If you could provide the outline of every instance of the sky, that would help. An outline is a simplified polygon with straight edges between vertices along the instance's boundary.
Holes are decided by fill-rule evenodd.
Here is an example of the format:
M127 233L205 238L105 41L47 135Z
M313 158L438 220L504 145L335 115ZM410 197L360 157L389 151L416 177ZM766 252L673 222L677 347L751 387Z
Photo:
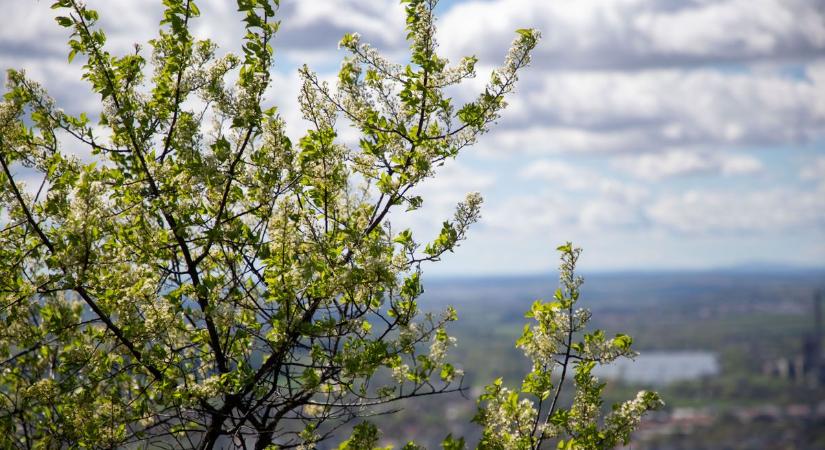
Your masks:
M425 271L437 276L544 273L557 266L555 247L568 240L586 249L580 266L590 271L661 270L709 270L734 267L825 267L825 0L442 0L437 10L439 51L453 62L468 54L479 57L478 78L452 92L459 99L473 98L496 65L501 63L517 28L538 28L544 36L498 124L474 146L438 170L435 178L417 189L426 202L419 212L393 215L394 228L411 227L422 238L433 237L466 193L478 191L485 197L482 217L456 252ZM282 0L272 87L266 96L286 120L288 136L296 142L306 128L297 108L298 67L304 63L331 80L345 55L336 45L342 34L355 31L398 62L406 61L403 7L395 0ZM81 61L67 64L67 31L55 24L49 1L2 0L4 23L0 30L0 69L21 68L46 87L68 113L98 112L99 104L80 77ZM111 52L122 54L153 37L162 13L161 0L87 0L90 7L99 10ZM231 0L200 0L201 17L193 24L196 36L212 38L225 51L238 52L242 25ZM352 130L340 130L343 142L358 142Z

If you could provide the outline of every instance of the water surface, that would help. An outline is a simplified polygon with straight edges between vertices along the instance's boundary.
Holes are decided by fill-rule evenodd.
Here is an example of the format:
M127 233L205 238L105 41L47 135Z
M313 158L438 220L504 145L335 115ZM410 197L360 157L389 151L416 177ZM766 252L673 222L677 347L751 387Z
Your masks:
M647 351L632 360L624 358L613 362L609 365L597 366L593 373L601 378L616 380L639 384L664 385L679 381L692 380L707 376L713 376L718 374L720 370L718 358L714 352L704 351Z

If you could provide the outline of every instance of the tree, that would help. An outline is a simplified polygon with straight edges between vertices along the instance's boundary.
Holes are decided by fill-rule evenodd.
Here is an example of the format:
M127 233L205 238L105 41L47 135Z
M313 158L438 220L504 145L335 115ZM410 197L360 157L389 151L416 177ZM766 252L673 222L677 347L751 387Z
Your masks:
M534 319L533 325L525 325L522 336L515 343L531 361L532 369L524 378L521 388L515 391L503 386L502 380L498 379L486 387L486 391L479 399L479 410L474 420L485 428L479 449L540 449L545 442L555 442L553 448L599 450L612 448L619 444L626 445L644 413L664 405L657 393L646 391L640 391L635 399L611 406L613 411L605 417L601 417L602 402L601 395L605 386L591 373L597 364L607 364L621 357L632 357L636 354L631 348L632 340L628 335L618 334L609 340L601 329L588 332L587 325L592 315L588 309L576 308L583 279L574 272L582 250L568 243L557 248L561 254L560 285L550 302L536 300L525 316ZM568 408L561 407L560 396L571 370L575 372L574 378L575 386L572 403Z
M410 64L392 64L353 33L339 43L347 52L334 89L303 66L300 107L311 128L295 145L287 137L276 109L263 107L274 57L270 42L278 28L276 0L237 0L246 28L242 54L217 57L214 43L193 38L188 28L200 13L192 0L164 0L165 11L148 60L140 48L122 57L109 54L96 12L77 0L58 0L52 7L66 12L56 22L71 31L69 59L84 58L83 76L100 97L102 109L95 126L87 115L72 116L58 109L42 87L18 71L9 70L5 99L0 105L0 321L0 434L10 448L117 447L128 445L209 449L218 446L306 448L329 437L341 424L401 399L461 390L461 373L444 359L451 340L444 326L457 317L451 308L440 315L420 313L415 300L422 294L421 266L455 249L479 215L481 196L471 193L430 243L419 243L409 230L394 230L386 217L392 209L416 210L423 202L412 190L479 137L496 120L540 36L535 30L519 30L509 53L476 100L458 107L443 91L475 75L476 58L466 57L453 67L436 53L433 11L437 0L405 0ZM361 132L359 147L349 148L336 139L340 116ZM43 178L35 194L30 194L16 174L21 167ZM358 426L349 448L357 448L376 432L367 424ZM63 148L89 148L97 160L85 164Z

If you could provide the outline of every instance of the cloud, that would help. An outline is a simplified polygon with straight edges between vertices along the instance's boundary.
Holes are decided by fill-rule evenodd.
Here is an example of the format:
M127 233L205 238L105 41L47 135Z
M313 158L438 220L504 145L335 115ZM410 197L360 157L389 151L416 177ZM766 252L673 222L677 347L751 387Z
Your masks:
M577 224L578 218L566 197L546 191L542 194L534 195L514 195L495 205L485 207L481 223L486 228L496 231L501 234L509 234L521 236L544 231L559 227L569 227Z
M825 185L812 191L786 187L767 190L743 191L717 191L694 189L688 191L636 197L624 195L612 196L595 193L584 196L571 196L561 192L547 189L536 194L516 195L500 201L486 210L482 222L484 226L507 235L534 236L548 234L576 235L589 234L614 235L623 230L644 231L673 239L686 235L700 236L769 235L797 230L821 230L825 223Z
M552 69L633 69L657 67L692 66L699 64L783 60L797 60L820 54L825 48L825 14L820 0L613 0L579 0L575 2L561 2L526 0L476 0L455 5L444 17L441 37L446 53L452 57L478 52L478 42L490 43L482 49L481 57L497 59L506 49L503 44L511 41L515 28L532 27L540 29L545 37L535 56L535 66Z
M569 235L573 233L589 233L607 230L614 232L623 229L639 228L646 221L638 205L626 198L605 196L591 196L576 198L550 190L545 190L537 194L513 196L489 206L485 210L480 224L488 230L494 230L504 235L517 236L527 236L544 235L551 233Z
M825 224L825 190L804 191L788 188L746 192L720 192L704 190L691 190L681 194L663 196L647 208L646 213L651 220L660 226L681 233L689 234L762 233L776 233L802 229L821 229Z
M816 181L825 182L825 156L820 156L807 163L800 171L799 174L800 179L806 181Z
M811 64L805 77L789 77L776 72L755 72L733 73L710 69L683 71L670 69L636 72L552 72L530 75L531 85L520 88L531 93L514 97L511 101L513 108L505 113L500 129L494 132L491 147L497 151L570 152L632 152L660 150L666 147L713 147L760 146L809 143L825 137L825 78L821 64Z
M648 197L649 192L643 187L608 176L601 172L577 165L564 162L559 160L545 159L539 159L524 167L520 172L520 176L528 180L537 180L542 182L542 186L550 189L603 197L627 203L637 203Z
M538 193L517 195L497 202L486 215L483 224L510 234L563 233L615 233L624 229L644 230L648 232L669 235L709 235L739 233L755 235L786 232L790 230L821 229L825 224L825 183L814 190L789 185L767 190L744 190L733 188L721 191L697 189L683 191L665 186L653 190L612 176L610 172L553 159L540 159L524 167L518 174L526 179L540 182ZM694 159L694 151L664 155L643 155L641 159L648 161L634 167L637 176L655 181L666 175L690 172L717 173L762 170L761 163L746 156L706 155L707 159ZM803 170L805 177L825 176L825 158L818 158L816 163L808 166L810 170Z
M357 32L363 36L365 41L385 50L391 50L404 46L404 18L403 5L393 0L310 0L282 2L281 14L283 18L283 24L278 40L278 45L293 51L312 50L331 50L336 48L338 42L345 33Z
M703 174L740 175L756 173L764 169L762 162L755 157L745 154L731 154L719 152L714 153L694 151L685 149L679 149L658 153L648 153L630 156L623 156L615 160L614 166L633 175L638 178L650 181L655 181L670 177L677 176Z
M57 58L65 62L68 49L69 30L58 25L53 18L70 13L63 9L53 10L49 8L51 1L28 2L24 1L12 1L4 3L4 15L13 19L0 29L0 62L4 67L10 61L21 59L41 60L49 58ZM107 33L107 48L116 53L126 52L130 50L134 43L142 43L154 36L163 12L158 1L150 0L135 0L126 2L106 1L88 1L89 8L97 10L100 15L100 23Z
M530 181L535 188L536 194L517 195L498 201L487 210L482 225L511 234L545 232L562 229L576 229L585 231L610 230L641 226L645 220L641 213L641 208L651 193L643 187L606 175L600 171L579 165L552 159L540 159L522 168L518 174L523 179Z
M574 166L570 164L555 160L542 159L534 162L521 170L521 176L529 180L542 180L548 182L554 187L566 190L575 191L586 190L598 182L598 175L594 172Z
M402 208L398 208L391 214L390 219L394 226L400 229L409 228L423 236L433 237L439 230L443 221L452 218L457 203L464 200L467 193L490 191L497 178L495 173L470 167L456 160L449 160L441 167L436 168L436 176L426 180L415 188L410 195L419 195L424 199L423 208L409 213L404 213ZM487 209L483 208L481 213L486 214Z

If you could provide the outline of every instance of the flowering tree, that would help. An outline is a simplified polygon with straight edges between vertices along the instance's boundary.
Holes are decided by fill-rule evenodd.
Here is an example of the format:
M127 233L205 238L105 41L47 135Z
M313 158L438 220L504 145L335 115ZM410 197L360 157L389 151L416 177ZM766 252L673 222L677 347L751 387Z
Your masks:
M597 450L611 448L629 442L631 432L635 429L644 413L663 404L655 392L641 391L634 400L613 406L611 414L601 418L601 394L604 387L591 373L596 364L607 364L620 357L631 357L636 354L631 350L632 338L621 333L608 340L602 330L587 331L586 326L591 317L589 310L575 307L579 298L582 279L574 273L581 250L568 243L557 249L561 253L560 284L551 302L536 301L526 315L535 320L534 324L525 326L522 337L516 343L532 362L532 369L526 376L519 390L514 391L504 387L501 378L486 387L486 392L479 398L479 410L474 420L484 427L480 449L540 449L545 442L554 442L553 448ZM561 406L560 395L572 370L575 384L572 405L566 408Z
M210 449L215 447L308 448L332 435L340 425L394 401L461 389L461 373L444 359L451 342L444 325L457 317L451 308L440 315L420 313L415 300L422 294L421 265L455 249L479 214L481 196L470 193L430 243L419 243L409 230L393 230L386 217L393 208L418 209L423 201L412 189L483 134L496 119L539 37L534 30L519 30L510 52L476 100L456 106L443 90L475 75L475 58L469 57L452 66L435 52L433 0L405 0L410 64L390 63L353 33L340 42L350 55L343 62L335 89L323 82L307 67L302 68L301 111L312 126L296 144L288 139L276 110L262 107L270 78L277 0L237 0L246 28L242 54L218 57L213 42L193 38L188 26L200 13L192 0L164 0L165 12L149 60L140 50L118 57L107 52L97 13L78 0L58 0L52 7L65 11L56 21L71 31L69 59L84 57L84 77L101 99L102 110L95 126L86 115L72 116L57 108L43 88L20 72L9 71L5 99L0 105L0 352L0 435L4 448L163 447ZM337 139L337 120L342 116L362 134L358 148L348 148ZM530 447L563 425L553 407L546 425L535 422ZM344 448L368 448L378 431L362 423ZM542 396L551 382L541 359L529 392ZM489 430L509 426L506 418L483 412L479 420ZM41 176L39 186L27 189L16 174L22 167ZM64 148L87 147L95 156L95 163L82 163ZM535 316L550 327L560 316L549 306ZM505 389L493 387L483 411L492 411ZM539 349L544 335L535 333L523 339L525 349ZM596 341L576 355L594 355L607 343ZM528 442L519 426L507 442ZM524 414L539 417L544 410L524 404ZM502 448L527 448L506 442Z

